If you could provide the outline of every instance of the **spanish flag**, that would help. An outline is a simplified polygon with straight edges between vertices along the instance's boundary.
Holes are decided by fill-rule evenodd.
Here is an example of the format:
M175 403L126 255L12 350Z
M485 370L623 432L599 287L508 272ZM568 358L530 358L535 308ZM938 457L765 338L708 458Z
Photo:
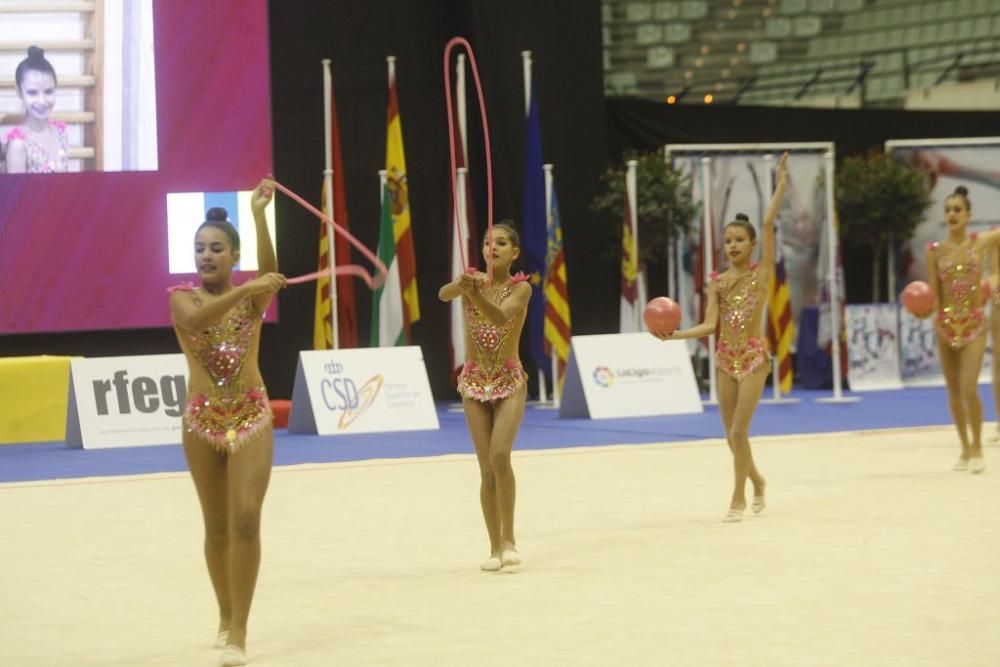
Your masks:
M415 255L410 216L408 186L395 73L395 57L390 55L387 59L389 74L389 95L386 150L387 191L390 202L393 225L393 235L396 247L394 261L398 263L398 273L402 290L404 331L405 339L409 344L409 326L420 319Z

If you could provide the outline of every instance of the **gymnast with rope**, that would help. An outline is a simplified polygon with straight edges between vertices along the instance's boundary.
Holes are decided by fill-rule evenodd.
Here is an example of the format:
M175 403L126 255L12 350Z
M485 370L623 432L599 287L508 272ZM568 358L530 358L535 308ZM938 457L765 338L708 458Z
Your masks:
M517 550L514 529L516 483L511 464L511 451L525 413L526 376L518 356L519 341L532 291L524 273L511 274L511 266L520 254L519 236L509 220L493 226L492 175L488 127L482 89L474 56L468 41L456 37L449 41L444 54L444 75L449 127L453 203L457 214L458 206L455 178L456 168L450 73L450 54L454 47L463 46L467 51L477 90L483 128L487 171L488 228L482 247L486 268L485 273L470 267L439 289L439 298L444 301L462 298L466 344L469 355L458 378L457 388L463 402L463 409L480 468L480 501L490 543L490 557L479 565L483 571L494 571L519 565L522 560ZM467 265L464 253L465 243L459 226L457 242L462 251L462 264Z
M189 367L188 397L183 418L182 445L201 505L205 529L204 554L220 612L216 648L224 649L218 664L227 666L247 664L246 643L247 624L261 559L260 517L273 463L274 436L271 411L258 362L262 318L276 292L288 285L316 279L320 272L289 279L277 272L277 262L264 211L278 188L341 234L374 264L379 275L373 276L356 264L337 267L336 274L360 277L372 289L384 282L387 272L383 263L340 226L273 179L263 179L250 196L256 231L258 276L235 286L231 274L240 257L240 236L222 208L210 208L194 239L195 261L201 285L184 284L171 288L169 300L174 330Z

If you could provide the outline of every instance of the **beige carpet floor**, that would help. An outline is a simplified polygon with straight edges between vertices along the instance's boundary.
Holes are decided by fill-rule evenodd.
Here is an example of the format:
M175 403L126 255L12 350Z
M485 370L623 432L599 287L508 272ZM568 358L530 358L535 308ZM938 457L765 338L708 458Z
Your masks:
M767 510L738 524L722 524L730 490L731 458L722 441L516 452L518 541L526 563L516 572L482 573L477 567L489 550L478 506L478 474L473 456L459 456L276 468L265 507L263 562L247 645L254 665L288 667L314 665L485 666L560 665L823 666L1000 666L1000 447L986 447L989 468L982 476L949 471L958 449L952 429L942 428L754 439L757 463L769 481ZM201 556L201 523L193 485L184 474L0 485L0 666L214 665L215 604Z

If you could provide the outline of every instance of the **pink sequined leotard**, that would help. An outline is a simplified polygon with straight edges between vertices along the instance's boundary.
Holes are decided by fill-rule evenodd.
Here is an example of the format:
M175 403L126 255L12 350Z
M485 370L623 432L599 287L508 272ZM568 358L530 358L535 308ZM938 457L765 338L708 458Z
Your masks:
M526 311L499 326L495 325L470 303L466 304L465 313L466 345L471 354L458 377L457 390L462 397L484 402L493 402L509 397L525 385L526 375L518 356L518 345ZM519 273L492 294L491 301L498 307L511 295L514 285L528 279L524 274Z
M760 337L762 306L766 295L767 283L758 273L757 267L753 266L750 270L734 279L727 279L714 275L711 285L717 291L720 325L720 330L716 350L717 368L738 382L754 372L763 365L767 365L770 359L766 340Z
M265 388L255 364L261 318L249 296L230 309L219 323L198 331L187 331L175 326L178 339L189 361L190 375L188 398L183 420L184 429L222 452L235 453L250 440L253 435L272 423L272 415ZM193 286L187 285L173 288L193 292Z
M49 125L55 134L60 147L56 154L52 154L47 151L44 145L20 127L13 128L7 132L4 138L4 143L9 145L12 141L19 140L24 143L27 159L26 173L46 173L65 172L69 171L68 140L66 125L58 121L52 121Z
M936 266L940 288L939 311L935 320L935 328L941 339L954 349L960 349L986 332L986 324L980 291L983 263L975 244L975 235L971 235L970 241L952 250L944 249L940 243L932 243L928 246Z

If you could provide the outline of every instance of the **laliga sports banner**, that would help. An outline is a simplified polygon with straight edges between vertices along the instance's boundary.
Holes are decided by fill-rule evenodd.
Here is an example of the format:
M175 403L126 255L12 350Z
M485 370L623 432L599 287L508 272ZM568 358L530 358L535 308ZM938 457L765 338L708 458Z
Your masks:
M898 389L902 388L900 367L898 330L898 306L894 304L853 304L845 306L846 328L849 358L848 381L852 391Z
M134 446L176 444L181 442L181 417L185 406L188 368L183 354L174 354L72 359L70 369L70 380L66 430L66 439L69 446L89 449Z
M289 432L328 435L418 430L437 430L439 425L421 350L418 346L305 351L300 352L289 420Z
M701 413L703 408L685 341L661 341L646 332L639 333L572 336L564 391L560 406L560 417L589 417L595 419L623 417Z

